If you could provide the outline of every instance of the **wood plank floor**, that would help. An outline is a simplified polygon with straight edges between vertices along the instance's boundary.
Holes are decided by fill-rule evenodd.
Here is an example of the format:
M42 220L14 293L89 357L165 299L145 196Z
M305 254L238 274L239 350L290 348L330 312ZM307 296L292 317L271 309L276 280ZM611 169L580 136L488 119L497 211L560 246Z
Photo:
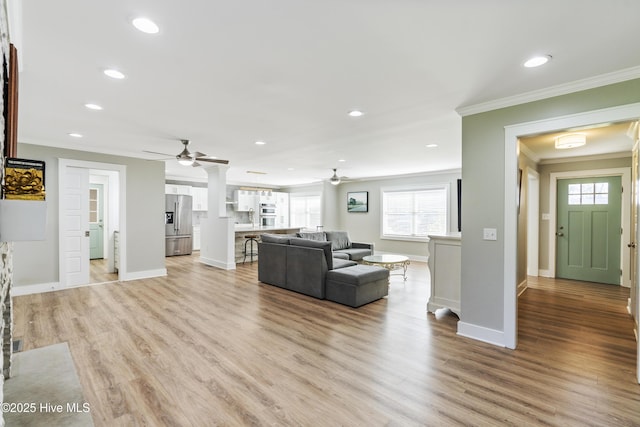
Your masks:
M118 280L118 273L108 273L108 263L107 259L91 259L90 262L90 283L93 284L111 282Z
M429 279L426 264L412 262L406 282L393 275L388 298L354 309L282 290L257 282L257 263L240 265L236 271L224 271L201 265L193 256L167 258L168 277L101 285L15 298L15 337L23 339L24 351L67 340L96 426L202 426L225 425L331 426L405 426L504 425L621 426L640 425L640 387L635 381L635 344L632 321L624 309L628 295L625 289L569 282L556 284L537 279L519 300L519 349L512 351L456 336L456 318L453 314L434 316L425 312Z

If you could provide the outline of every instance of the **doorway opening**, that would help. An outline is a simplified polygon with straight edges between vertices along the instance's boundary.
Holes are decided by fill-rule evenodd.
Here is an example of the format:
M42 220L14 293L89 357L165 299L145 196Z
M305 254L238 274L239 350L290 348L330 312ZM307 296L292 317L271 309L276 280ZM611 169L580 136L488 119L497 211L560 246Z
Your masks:
M124 243L126 238L125 194L126 182L126 166L120 165L65 159L59 159L59 248L59 281L62 288L107 282L119 280L126 272L126 247Z
M517 197L512 196L518 194L518 139L524 136L554 132L559 130L580 128L586 126L591 126L595 123L614 123L629 120L637 120L640 115L640 103L610 108L515 125L505 126L505 139L504 150L505 154L504 199L504 266L503 285L504 293L503 304L504 336L503 343L508 348L517 348L517 253Z
M93 169L89 169L89 207L90 255L89 284L106 283L118 280L118 275L116 257L117 252L115 234L119 229L119 222L117 189L110 188L118 182L119 177L116 171Z
M516 249L518 244L517 201L512 195L517 194L518 148L518 141L522 136L554 132L565 129L578 129L598 123L616 123L626 121L637 121L640 116L640 103L637 103L583 113L505 127L505 157L504 216L505 220L504 269L504 345L509 348L516 348L518 336L517 310L517 265L518 259ZM634 292L638 287L638 280L632 280L631 287L631 294L638 298L638 292ZM635 267L638 263L637 256L630 261ZM640 301L635 300L631 303L637 306ZM640 365L637 373L640 380ZM640 346L637 352L640 357Z

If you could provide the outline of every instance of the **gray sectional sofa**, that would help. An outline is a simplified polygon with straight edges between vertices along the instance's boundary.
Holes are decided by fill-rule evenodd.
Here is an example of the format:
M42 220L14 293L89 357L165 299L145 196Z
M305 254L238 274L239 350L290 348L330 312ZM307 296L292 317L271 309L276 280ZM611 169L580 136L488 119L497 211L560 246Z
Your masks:
M258 265L258 278L261 282L322 299L326 299L354 307L358 307L386 296L388 292L389 271L381 267L357 264L354 260L333 257L332 242L307 239L288 235L263 234L258 245L259 258Z
M320 232L301 232L297 233L297 236L303 238L316 241L331 242L331 248L333 252L333 257L358 261L362 260L366 256L373 255L374 248L372 243L364 243L352 242L347 231L322 231Z

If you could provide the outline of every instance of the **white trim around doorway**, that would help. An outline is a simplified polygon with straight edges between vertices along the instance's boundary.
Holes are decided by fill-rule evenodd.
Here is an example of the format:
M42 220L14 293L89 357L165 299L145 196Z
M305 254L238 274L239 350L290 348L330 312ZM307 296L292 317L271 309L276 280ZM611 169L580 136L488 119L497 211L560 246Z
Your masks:
M118 199L119 205L118 209L119 221L119 266L118 270L119 280L126 280L128 273L126 261L126 193L126 165L115 164L59 158L58 161L58 196L62 197L62 191L60 183L62 182L61 176L63 175L66 168L71 167L88 169L105 170L118 172L119 176L118 181ZM62 254L64 249L60 226L58 223L58 234L59 246L58 250L59 272L59 279L58 286L62 289L66 289L66 267ZM59 221L63 219L62 211L62 202L59 205Z
M517 146L518 138L523 136L562 130L564 129L601 123L631 120L637 120L640 115L640 103L634 103L620 106L531 122L505 126L505 137L504 148L505 158L504 181L504 269L503 282L504 296L503 301L504 347L515 349L517 345L517 262L517 179L518 161Z

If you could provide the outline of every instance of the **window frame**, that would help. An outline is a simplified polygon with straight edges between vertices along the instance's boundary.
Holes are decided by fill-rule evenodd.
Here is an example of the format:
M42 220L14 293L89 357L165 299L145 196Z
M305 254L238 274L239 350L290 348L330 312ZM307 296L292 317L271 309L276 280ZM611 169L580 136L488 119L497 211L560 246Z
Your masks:
M317 197L319 202L320 210L318 213L320 222L323 223L322 212L322 206L323 202L322 198L323 196L321 192L295 192L293 193L289 193L289 216L290 226L295 228L299 227L303 229L316 229L320 224L315 225L311 226L310 225L298 226L294 226L292 221L294 217L293 211L293 207L292 198L301 198L308 199ZM307 216L309 215L307 211ZM308 217L305 219L309 219Z
M436 190L445 190L445 225L443 233L448 233L449 231L451 216L450 198L451 194L451 183L446 182L434 183L418 185L411 185L384 187L380 187L380 217L379 232L381 240L391 240L417 242L429 242L428 236L413 236L391 235L384 234L385 208L385 193L400 192L412 192Z

